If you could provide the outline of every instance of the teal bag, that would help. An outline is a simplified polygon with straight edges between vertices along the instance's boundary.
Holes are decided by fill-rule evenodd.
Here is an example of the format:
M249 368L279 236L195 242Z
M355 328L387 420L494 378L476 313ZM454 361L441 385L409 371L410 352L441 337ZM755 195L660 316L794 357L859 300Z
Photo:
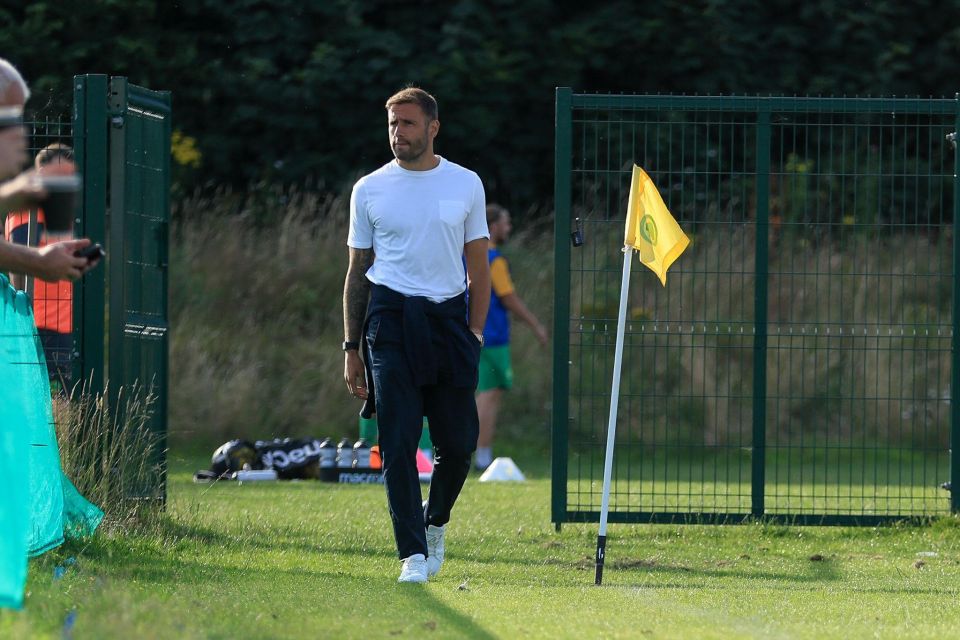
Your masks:
M0 520L3 524L4 533L0 538L0 606L18 608L22 606L27 569L28 534L31 526L28 508L28 457L27 453L28 431L25 425L32 398L28 397L26 380L22 377L25 346L33 347L33 320L29 300L26 295L13 289L4 276L0 275Z
M80 537L91 535L103 518L103 512L84 498L62 471L57 442L45 359L37 336L29 298L11 287L5 277L0 273L0 522L5 523L5 533L0 538L0 606L18 608L22 605L27 569L27 557L41 554L61 544L65 536Z

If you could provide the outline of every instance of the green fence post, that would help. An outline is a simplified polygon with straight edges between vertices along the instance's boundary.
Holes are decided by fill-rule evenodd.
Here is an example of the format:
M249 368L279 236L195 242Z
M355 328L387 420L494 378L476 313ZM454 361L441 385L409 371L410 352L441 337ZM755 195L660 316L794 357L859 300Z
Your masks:
M83 191L79 218L74 222L78 237L89 237L94 242L106 242L107 128L107 75L88 75L74 76L74 105L72 125L76 166L83 180ZM106 267L105 263L74 284L73 313L74 358L73 365L73 379L75 383L90 382L89 392L94 395L103 391L105 363L104 358Z
M124 237L125 209L125 181L126 147L124 121L127 99L127 83L124 77L111 77L109 87L110 134L109 138L110 218L108 248L110 289L109 293L108 362L109 382L113 395L133 381L124 379L123 355L125 314L125 269L126 255Z
M764 513L766 434L766 402L767 388L766 381L767 361L768 251L768 233L769 211L771 135L769 103L761 100L757 120L756 215L756 241L755 264L753 372L752 451L752 471L751 512L754 517L761 517Z
M552 458L552 521L559 527L566 519L568 434L569 426L569 331L570 305L570 231L572 128L572 89L560 86L556 89L555 152L555 280L553 346L553 429Z
M957 448L960 444L960 380L960 235L956 232L958 221L960 221L960 165L960 144L956 144L954 150L953 195L953 208L952 227L954 231L952 251L953 298L952 313L950 420L951 422L950 447L950 476L951 480L950 505L951 512L956 513L960 512L960 462L957 458ZM960 132L960 92L955 97L956 110L954 132Z

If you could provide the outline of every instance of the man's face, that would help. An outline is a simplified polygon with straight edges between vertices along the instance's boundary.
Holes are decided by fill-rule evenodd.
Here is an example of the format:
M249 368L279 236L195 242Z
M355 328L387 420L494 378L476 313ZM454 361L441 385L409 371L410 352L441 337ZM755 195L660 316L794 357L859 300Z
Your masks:
M509 212L504 212L496 222L490 225L489 229L491 241L496 244L501 244L507 241L510 235L512 228Z
M77 172L73 161L59 157L57 157L47 164L42 165L37 162L35 167L38 173L44 175L58 176L67 175L72 175Z
M432 143L439 125L436 120L428 121L427 117L419 105L410 103L391 105L388 110L388 124L389 138L392 151L397 159L404 162L415 162L428 152L432 155Z

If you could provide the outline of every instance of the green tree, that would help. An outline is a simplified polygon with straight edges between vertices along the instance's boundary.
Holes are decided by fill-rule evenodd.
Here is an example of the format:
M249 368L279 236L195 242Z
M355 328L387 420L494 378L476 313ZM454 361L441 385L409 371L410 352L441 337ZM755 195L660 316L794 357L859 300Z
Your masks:
M321 184L334 191L346 188L357 176L389 160L383 104L388 95L410 82L434 92L440 103L442 129L437 143L440 153L479 172L491 198L521 211L528 204L548 202L552 193L554 87L564 85L585 92L763 93L845 95L952 95L957 87L952 66L960 47L960 4L921 0L912 3L760 0L738 2L669 0L643 4L620 0L586 3L569 0L454 0L445 4L418 0L330 0L313 4L294 0L198 0L194 2L162 2L155 0L90 0L69 5L46 1L23 3L1 0L0 37L6 46L1 54L22 68L34 90L33 109L69 113L71 76L79 72L125 75L134 83L173 91L175 127L198 142L200 165L179 175L183 188L227 184L242 188L254 181Z

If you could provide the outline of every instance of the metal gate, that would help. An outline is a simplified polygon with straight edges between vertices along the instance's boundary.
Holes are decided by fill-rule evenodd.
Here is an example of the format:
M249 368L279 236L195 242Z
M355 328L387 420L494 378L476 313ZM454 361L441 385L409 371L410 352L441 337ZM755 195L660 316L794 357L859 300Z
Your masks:
M170 92L145 89L128 83L126 78L97 75L75 76L74 87L74 142L77 167L84 178L83 206L77 225L77 234L106 244L107 256L105 267L92 271L75 287L74 304L76 347L74 380L93 380L93 391L102 392L106 380L112 395L123 389L126 394L137 387L154 396L154 409L148 426L158 443L149 454L159 475L134 496L165 500L168 358L168 259L171 117Z
M693 243L671 269L666 288L640 267L632 275L610 510L610 522L743 522L758 518L801 524L863 524L947 514L960 508L958 497L939 485L960 480L949 450L960 426L956 393L960 242L952 229L958 202L955 149L945 137L959 128L960 100L908 99L580 95L561 87L556 94L556 211L552 519L554 523L598 521L622 256L624 219L633 163L644 167ZM570 235L580 225L585 242L573 248Z

